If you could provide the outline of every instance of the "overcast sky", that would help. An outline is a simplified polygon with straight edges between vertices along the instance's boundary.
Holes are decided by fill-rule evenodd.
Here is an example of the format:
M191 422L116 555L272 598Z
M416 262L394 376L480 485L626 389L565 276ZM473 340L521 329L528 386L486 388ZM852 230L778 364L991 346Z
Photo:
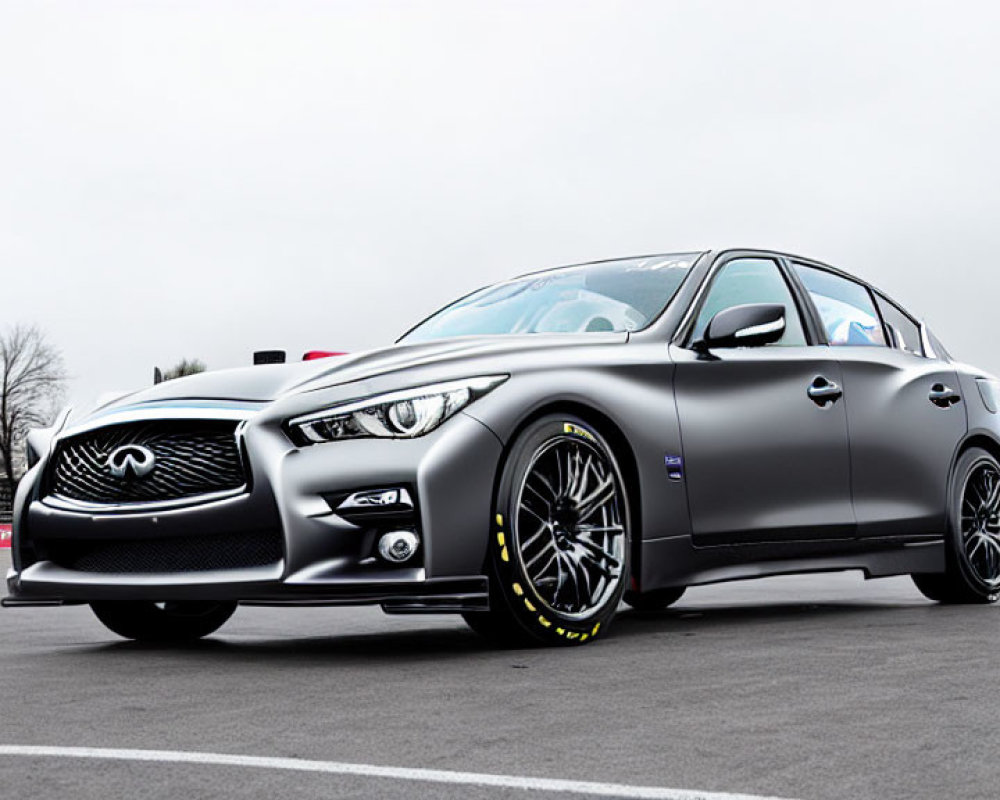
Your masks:
M413 321L471 288L535 268L620 255L733 245L781 248L823 259L868 278L927 319L954 355L1000 373L997 315L1000 231L1000 5L994 3L622 2L378 2L31 3L3 0L0 9L0 323L36 322L65 354L74 402L150 383L153 366L199 356L214 368L249 364L254 349L362 349L389 343Z

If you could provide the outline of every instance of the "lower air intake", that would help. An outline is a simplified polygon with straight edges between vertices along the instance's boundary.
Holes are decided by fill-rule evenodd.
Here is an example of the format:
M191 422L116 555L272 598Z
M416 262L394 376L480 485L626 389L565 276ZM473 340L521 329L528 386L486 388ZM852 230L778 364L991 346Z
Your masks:
M151 539L76 540L50 540L38 543L40 549L44 549L43 557L64 568L85 572L112 574L153 574L242 569L272 565L283 557L282 536L274 530L245 533Z

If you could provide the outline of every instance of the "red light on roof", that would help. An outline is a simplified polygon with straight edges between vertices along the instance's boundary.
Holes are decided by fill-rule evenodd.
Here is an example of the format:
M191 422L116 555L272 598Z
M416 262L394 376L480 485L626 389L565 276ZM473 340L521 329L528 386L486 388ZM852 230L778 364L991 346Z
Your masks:
M302 358L303 361L308 361L331 357L346 355L346 352L332 351L312 350L305 353Z

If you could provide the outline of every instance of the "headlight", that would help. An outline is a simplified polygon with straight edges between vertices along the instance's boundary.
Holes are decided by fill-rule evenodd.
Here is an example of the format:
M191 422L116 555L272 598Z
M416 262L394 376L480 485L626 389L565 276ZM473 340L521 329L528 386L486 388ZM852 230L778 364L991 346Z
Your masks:
M356 438L414 438L428 433L474 400L490 391L507 379L507 375L493 375L428 385L377 396L328 408L318 412L290 420L289 427L302 443L317 443Z

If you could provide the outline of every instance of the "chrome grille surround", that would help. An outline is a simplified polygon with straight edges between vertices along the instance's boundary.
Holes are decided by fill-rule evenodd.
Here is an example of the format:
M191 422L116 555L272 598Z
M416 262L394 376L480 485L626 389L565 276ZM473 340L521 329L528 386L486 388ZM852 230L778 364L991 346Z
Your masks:
M246 490L248 479L238 435L239 421L212 419L153 419L106 425L69 436L57 442L49 464L46 485L47 501L94 510L136 506L186 504L238 494ZM109 455L122 445L139 445L151 451L157 460L149 475L115 477L108 462Z

